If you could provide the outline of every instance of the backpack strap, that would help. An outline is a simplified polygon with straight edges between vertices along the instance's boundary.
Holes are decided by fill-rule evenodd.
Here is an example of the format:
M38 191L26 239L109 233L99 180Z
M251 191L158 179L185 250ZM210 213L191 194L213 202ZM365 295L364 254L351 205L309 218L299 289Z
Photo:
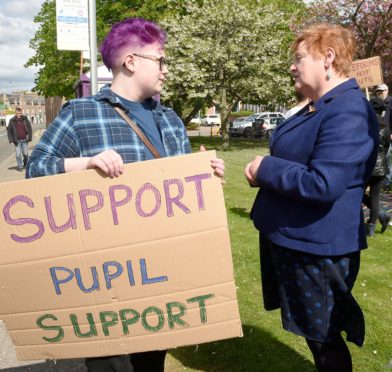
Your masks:
M116 106L117 107L113 107L116 111L130 126L133 130L138 136L153 155L155 159L156 158L161 158L161 156L157 150L154 146L141 130L138 126L120 107Z

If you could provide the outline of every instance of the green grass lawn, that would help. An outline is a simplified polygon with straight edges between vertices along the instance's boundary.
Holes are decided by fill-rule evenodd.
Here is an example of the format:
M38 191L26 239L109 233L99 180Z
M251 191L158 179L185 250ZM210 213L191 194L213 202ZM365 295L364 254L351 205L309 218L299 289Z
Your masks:
M244 166L257 155L269 153L267 143L259 140L248 140L232 139L230 150L223 152L218 151L218 155L225 160L226 167L224 192L227 211L239 305L244 337L195 346L172 349L167 359L166 371L266 371L270 372L295 371L315 371L310 353L303 339L281 329L280 311L267 312L263 309L261 291L258 246L258 235L248 216L257 190L249 187L243 175ZM363 251L361 269L354 290L355 295L365 313L366 325L366 334L365 345L361 348L349 343L353 358L354 371L385 371L392 370L392 227L382 235L377 232L376 237L369 239L369 249ZM195 152L202 143L209 149L219 149L221 138L194 137L190 139Z

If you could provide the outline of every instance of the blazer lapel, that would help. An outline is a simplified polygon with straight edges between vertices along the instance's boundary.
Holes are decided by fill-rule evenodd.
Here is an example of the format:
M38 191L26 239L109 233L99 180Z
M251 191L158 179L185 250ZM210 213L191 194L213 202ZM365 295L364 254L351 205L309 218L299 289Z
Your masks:
M316 112L310 104L306 106L294 116L289 118L276 128L276 130L274 131L270 141L270 150L276 141L284 134L298 126L302 124L315 115Z

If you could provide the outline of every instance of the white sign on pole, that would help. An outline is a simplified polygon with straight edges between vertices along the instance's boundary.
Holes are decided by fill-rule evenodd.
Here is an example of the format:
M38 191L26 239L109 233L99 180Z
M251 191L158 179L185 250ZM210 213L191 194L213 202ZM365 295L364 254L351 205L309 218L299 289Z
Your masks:
M88 11L88 0L56 0L56 11L57 33L57 48L60 50L89 50L89 31L88 26L89 22Z

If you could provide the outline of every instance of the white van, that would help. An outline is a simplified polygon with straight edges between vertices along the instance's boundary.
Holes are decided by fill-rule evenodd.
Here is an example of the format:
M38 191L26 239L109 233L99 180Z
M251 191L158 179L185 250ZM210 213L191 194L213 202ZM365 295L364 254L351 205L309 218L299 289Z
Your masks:
M205 115L200 118L201 125L205 125L210 126L216 125L220 126L221 124L221 119L219 114L215 114L213 115Z

